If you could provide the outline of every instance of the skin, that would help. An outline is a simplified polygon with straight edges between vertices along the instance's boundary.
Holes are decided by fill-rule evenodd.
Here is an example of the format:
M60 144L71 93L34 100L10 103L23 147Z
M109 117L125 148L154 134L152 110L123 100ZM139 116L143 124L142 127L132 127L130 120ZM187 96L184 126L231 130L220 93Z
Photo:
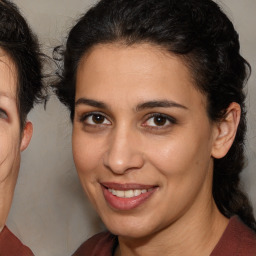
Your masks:
M197 90L189 70L182 60L153 45L141 44L126 46L118 44L96 46L84 56L79 65L77 74L75 114L73 128L73 152L75 164L84 190L105 224L110 231L118 236L119 244L114 255L209 255L218 241L229 221L218 211L212 196L213 157L223 157L232 144L240 117L240 107L235 102L230 105L225 120L217 124L209 120L206 109L207 98ZM137 207L127 210L114 209L103 196L102 184L107 182L124 185L131 184L140 184L154 186L154 191L150 197ZM158 117L152 117L153 112ZM167 102L172 104L162 104Z
M0 48L0 121L0 231L3 229L9 212L19 171L21 150L22 152L28 145L32 135L32 123L27 122L23 131L20 130L20 123L17 105L17 98L16 94L17 90L17 72L13 62L7 54Z

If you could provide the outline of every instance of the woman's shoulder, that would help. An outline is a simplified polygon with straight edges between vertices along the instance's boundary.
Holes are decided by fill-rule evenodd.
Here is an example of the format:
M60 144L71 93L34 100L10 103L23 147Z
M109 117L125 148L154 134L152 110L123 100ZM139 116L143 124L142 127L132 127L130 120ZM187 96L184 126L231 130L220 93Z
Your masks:
M107 231L106 232L102 232L95 235L90 238L81 245L73 255L74 256L112 256L112 252L113 252L115 247L117 244L117 236L114 235Z
M9 256L17 255L22 256L34 256L34 255L31 250L20 241L9 229L5 226L1 232L0 233L0 255Z
M220 240L213 251L211 255L212 256L225 256L223 255L227 256L231 255L242 256L246 255L249 256L255 256L256 254L256 233L248 227L240 220L238 216L234 216L230 219L229 223Z

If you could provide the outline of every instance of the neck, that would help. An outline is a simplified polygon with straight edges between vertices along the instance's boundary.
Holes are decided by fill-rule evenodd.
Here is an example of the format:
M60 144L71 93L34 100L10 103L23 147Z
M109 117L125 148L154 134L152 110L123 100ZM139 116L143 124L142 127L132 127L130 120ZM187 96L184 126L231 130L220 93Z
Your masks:
M172 256L176 255L191 256L201 256L210 255L212 251L218 242L228 223L228 220L218 210L213 199L211 199L207 206L203 208L198 208L201 209L199 214L187 214L172 223L169 227L154 234L149 237L138 238L134 239L130 238L119 237L119 246L116 251L115 256L140 256L145 255L149 256L158 255L165 255Z

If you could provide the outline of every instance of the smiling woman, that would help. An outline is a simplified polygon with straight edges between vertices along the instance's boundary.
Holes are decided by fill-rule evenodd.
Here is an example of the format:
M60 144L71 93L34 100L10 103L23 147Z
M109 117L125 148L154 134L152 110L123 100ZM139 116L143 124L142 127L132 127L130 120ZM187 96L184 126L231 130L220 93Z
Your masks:
M30 249L21 242L5 225L6 220L10 209L19 170L21 152L26 149L31 139L33 128L31 122L26 120L27 114L33 107L34 103L43 98L41 91L42 87L41 78L41 67L37 42L29 29L27 24L13 4L6 0L0 0L0 255L7 256L11 255L28 256L33 255Z
M244 161L243 144L245 129L245 116L243 88L250 70L249 65L240 55L238 36L232 24L216 3L209 0L149 0L102 0L82 17L70 32L64 56L64 69L60 80L56 86L56 91L61 101L69 107L73 124L73 155L78 174L84 190L110 232L101 233L87 240L73 255L148 255L203 255L256 255L256 225L250 204L240 187L239 174L242 170Z
M91 54L81 61L78 68L76 86L76 99L87 97L104 103L104 108L83 104L76 105L73 129L73 148L74 158L80 179L90 198L94 203L103 221L114 234L136 237L144 237L164 229L183 215L196 216L201 219L200 211L207 212L206 206L211 194L212 172L212 162L211 155L217 133L216 128L210 123L206 111L206 98L193 85L191 81L189 71L179 58L172 56L167 56L154 46L146 44L140 44L127 48L112 44L95 47Z

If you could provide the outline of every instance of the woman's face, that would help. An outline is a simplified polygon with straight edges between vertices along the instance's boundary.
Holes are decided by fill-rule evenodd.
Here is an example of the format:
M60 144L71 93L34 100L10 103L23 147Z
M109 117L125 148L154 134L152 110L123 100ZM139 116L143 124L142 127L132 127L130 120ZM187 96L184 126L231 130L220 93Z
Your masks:
M17 178L20 161L20 151L22 150L23 144L21 144L23 139L21 135L19 116L17 105L16 90L17 92L16 83L16 69L12 61L2 49L0 49L0 230L4 226L10 207Z
M197 90L189 71L181 60L154 46L147 44L134 45L128 47L116 44L95 46L81 61L78 67L75 102L75 113L73 131L73 153L76 166L83 188L107 227L115 234L128 237L143 237L169 228L175 223L193 218L209 206L209 202L212 198L212 183L213 161L211 154L217 127L209 121L206 110L206 97Z

